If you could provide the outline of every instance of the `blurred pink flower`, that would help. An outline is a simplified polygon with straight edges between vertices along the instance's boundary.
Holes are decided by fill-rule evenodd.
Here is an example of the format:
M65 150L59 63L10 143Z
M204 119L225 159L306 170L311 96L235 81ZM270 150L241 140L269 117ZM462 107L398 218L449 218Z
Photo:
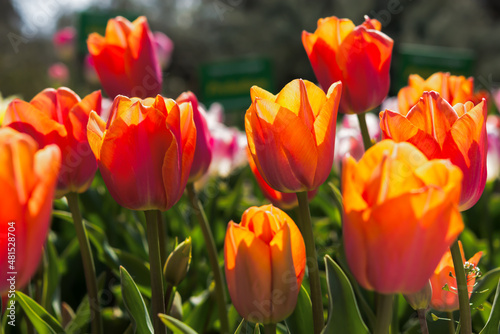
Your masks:
M162 69L166 68L170 64L172 53L173 53L174 45L173 41L165 34L161 32L157 31L153 33L154 37L154 41L156 46L156 51L158 60Z
M218 103L213 103L208 111L206 115L208 127L213 139L213 144L212 161L208 173L209 175L213 176L228 177L234 170L247 164L247 158L246 153L247 143L246 134L235 127L228 127L223 123L224 113L222 105Z
M500 116L496 115L488 115L486 125L488 145L487 158L487 181L492 181L500 176Z
M337 129L336 138L334 157L334 165L337 170L339 170L344 157L348 154L357 160L361 158L364 153L364 147L361 133L359 127L359 123L356 114L346 114L343 118L341 124ZM372 139L376 141L380 139L381 132L379 124L379 118L371 113L366 113L366 118L368 130Z
M58 57L63 61L67 61L73 58L75 54L75 48L77 33L75 27L66 27L57 31L53 36L53 43Z
M59 86L63 86L67 84L69 80L69 70L67 66L63 63L59 62L55 63L49 67L48 71L48 75L50 80L54 85Z

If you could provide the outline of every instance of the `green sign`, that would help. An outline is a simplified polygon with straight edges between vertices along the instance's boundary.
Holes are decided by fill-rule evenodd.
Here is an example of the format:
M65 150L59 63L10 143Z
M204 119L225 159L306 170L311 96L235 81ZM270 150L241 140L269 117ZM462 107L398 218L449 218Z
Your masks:
M233 60L206 63L201 65L200 72L200 91L201 101L208 106L214 102L218 102L222 104L226 111L245 111L251 105L250 93L250 89L254 84L273 93L274 87L272 72L272 65L270 59L260 57L256 58L232 59Z
M399 48L397 56L395 83L394 88L396 88L395 95L397 91L408 84L408 78L410 74L418 74L425 79L436 72L450 72L451 74L469 76L473 74L475 55L472 50L422 45L403 44Z

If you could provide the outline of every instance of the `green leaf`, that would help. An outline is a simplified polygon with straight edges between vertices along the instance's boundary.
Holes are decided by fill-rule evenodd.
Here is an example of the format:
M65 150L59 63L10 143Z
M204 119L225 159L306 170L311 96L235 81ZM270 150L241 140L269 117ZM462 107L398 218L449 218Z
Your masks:
M177 319L174 318L168 315L162 314L157 315L159 316L162 321L167 327L173 331L173 334L197 334L197 332L187 325Z
M480 334L498 334L499 332L500 314L500 281L499 279L497 286L496 292L493 303L491 312L488 320L485 326L481 331Z
M304 286L301 286L297 300L296 306L293 312L285 321L291 334L299 334L308 332L313 328L312 305L310 298Z
M59 267L58 265L59 261L57 251L54 245L53 237L49 236L45 247L44 254L44 260L42 302L44 308L48 310L51 304L51 302L56 291L59 287L60 280Z
M348 279L340 267L332 260L330 256L326 255L324 259L327 273L329 304L329 315L327 323L322 333L326 334L333 333L350 333L369 334L368 330L361 317L352 287Z
M153 333L153 328L147 307L139 290L133 279L124 267L120 266L121 287L124 303L129 314L133 320L135 333Z
M16 295L18 299L19 303L35 328L39 334L54 333L63 333L64 330L59 322L36 302L28 296L21 292L17 290Z
M495 288L500 278L500 268L495 268L487 273L478 280L473 290L470 300L471 306L471 310L473 310L480 306L484 302L485 302Z

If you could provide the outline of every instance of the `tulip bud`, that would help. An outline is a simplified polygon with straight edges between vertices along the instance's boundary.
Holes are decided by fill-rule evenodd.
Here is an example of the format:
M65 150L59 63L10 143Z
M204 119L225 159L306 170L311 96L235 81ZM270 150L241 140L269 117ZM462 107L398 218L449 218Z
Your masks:
M166 282L174 286L178 286L182 281L185 277L189 269L190 264L191 260L191 256L192 246L191 237L188 237L185 241L179 244L169 256L165 264L163 272Z
M428 281L423 288L419 291L415 293L409 294L405 294L403 295L405 299L414 310L423 310L427 309L431 300L432 296L432 287L430 281Z

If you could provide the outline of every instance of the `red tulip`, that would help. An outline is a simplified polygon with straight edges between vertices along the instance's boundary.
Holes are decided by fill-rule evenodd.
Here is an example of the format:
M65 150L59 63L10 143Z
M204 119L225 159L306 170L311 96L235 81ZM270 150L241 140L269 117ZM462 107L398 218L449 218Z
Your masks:
M0 254L0 295L11 290L22 289L29 281L36 271L43 252L43 247L49 229L53 198L61 162L61 154L59 148L55 145L49 145L42 149L38 150L38 145L30 136L20 133L9 127L0 128L0 180L0 189L2 193L2 199L0 203ZM15 280L7 280L13 277Z
M305 246L301 233L291 218L281 210L270 205L259 207L252 207L246 210L239 225L231 221L227 229L224 249L226 278L232 302L239 314L248 321L263 323L276 323L283 320L291 314L295 307L301 283L305 272L306 256Z
M406 141L411 143L421 150L430 159L449 159L462 170L464 176L460 204L461 211L471 207L478 201L485 187L487 173L486 168L487 141L486 126L487 109L485 100L475 106L470 101L464 104L458 103L453 107L436 92L425 92L418 102L406 115L388 110L380 112L380 124L384 138L390 138L398 142Z
M190 173L189 182L194 182L201 178L207 171L210 165L212 158L213 141L207 125L206 114L204 110L199 106L197 98L192 92L188 91L188 92L183 93L177 98L176 103L181 104L187 102L191 102L193 113L193 117L196 128L197 137L196 138L196 147L194 155L193 162Z
M33 98L29 103L16 98L10 103L5 115L4 124L17 130L31 135L38 142L40 149L52 143L58 145L62 154L62 164L57 187L56 196L60 197L70 192L76 192L81 193L87 190L93 179L97 168L97 164L88 144L86 126L88 122L89 115L92 110L100 115L101 109L101 91L96 91L86 96L83 100L67 87L56 89L45 89Z
M95 112L91 113L88 125L88 135L90 146L98 162L99 168L110 194L120 205L133 210L167 210L177 202L184 192L193 160L196 141L196 129L194 124L191 103L178 104L173 100L164 98L159 95L155 99L151 98L142 100L137 98L130 99L124 96L117 96L113 103L110 120L106 123Z
M459 309L459 300L458 300L456 276L451 253L449 250L442 258L435 270L430 280L432 287L432 296L430 304L431 307L436 310L446 312L452 312ZM477 252L467 263L468 268L466 269L469 298L472 292L478 272L477 265L483 252ZM459 240L459 244L463 263L465 263L465 258L461 242Z
M252 104L245 114L245 126L249 150L258 169L262 176L273 189L283 192L297 192L313 190L325 182L332 169L336 127L337 112L342 86L340 82L333 84L326 94L311 82L298 79L286 85L279 94L274 95L256 86L251 88Z
M421 290L428 281L441 258L464 228L463 222L458 208L462 176L460 169L446 160L428 160L423 153L409 143L396 143L391 140L383 140L367 150L358 163L351 157L344 160L342 179L344 214L343 233L345 250L348 264L357 281L365 288L384 294L398 293L411 294Z
M381 32L381 24L376 20L365 17L365 23L356 27L349 19L340 19L333 16L318 20L318 26L314 34L303 31L302 36L302 41L316 76L320 84L325 92L335 82L342 81L343 87L342 97L340 103L340 111L344 113L363 113L381 104L388 92L390 82L389 71L392 53L393 40Z
M131 22L121 16L109 20L106 29L106 33L104 37L96 33L90 34L87 41L87 46L102 85L109 97L114 99L118 94L142 98L153 97L161 92L162 76L160 65L157 57L154 37L148 25L146 17L142 16Z

